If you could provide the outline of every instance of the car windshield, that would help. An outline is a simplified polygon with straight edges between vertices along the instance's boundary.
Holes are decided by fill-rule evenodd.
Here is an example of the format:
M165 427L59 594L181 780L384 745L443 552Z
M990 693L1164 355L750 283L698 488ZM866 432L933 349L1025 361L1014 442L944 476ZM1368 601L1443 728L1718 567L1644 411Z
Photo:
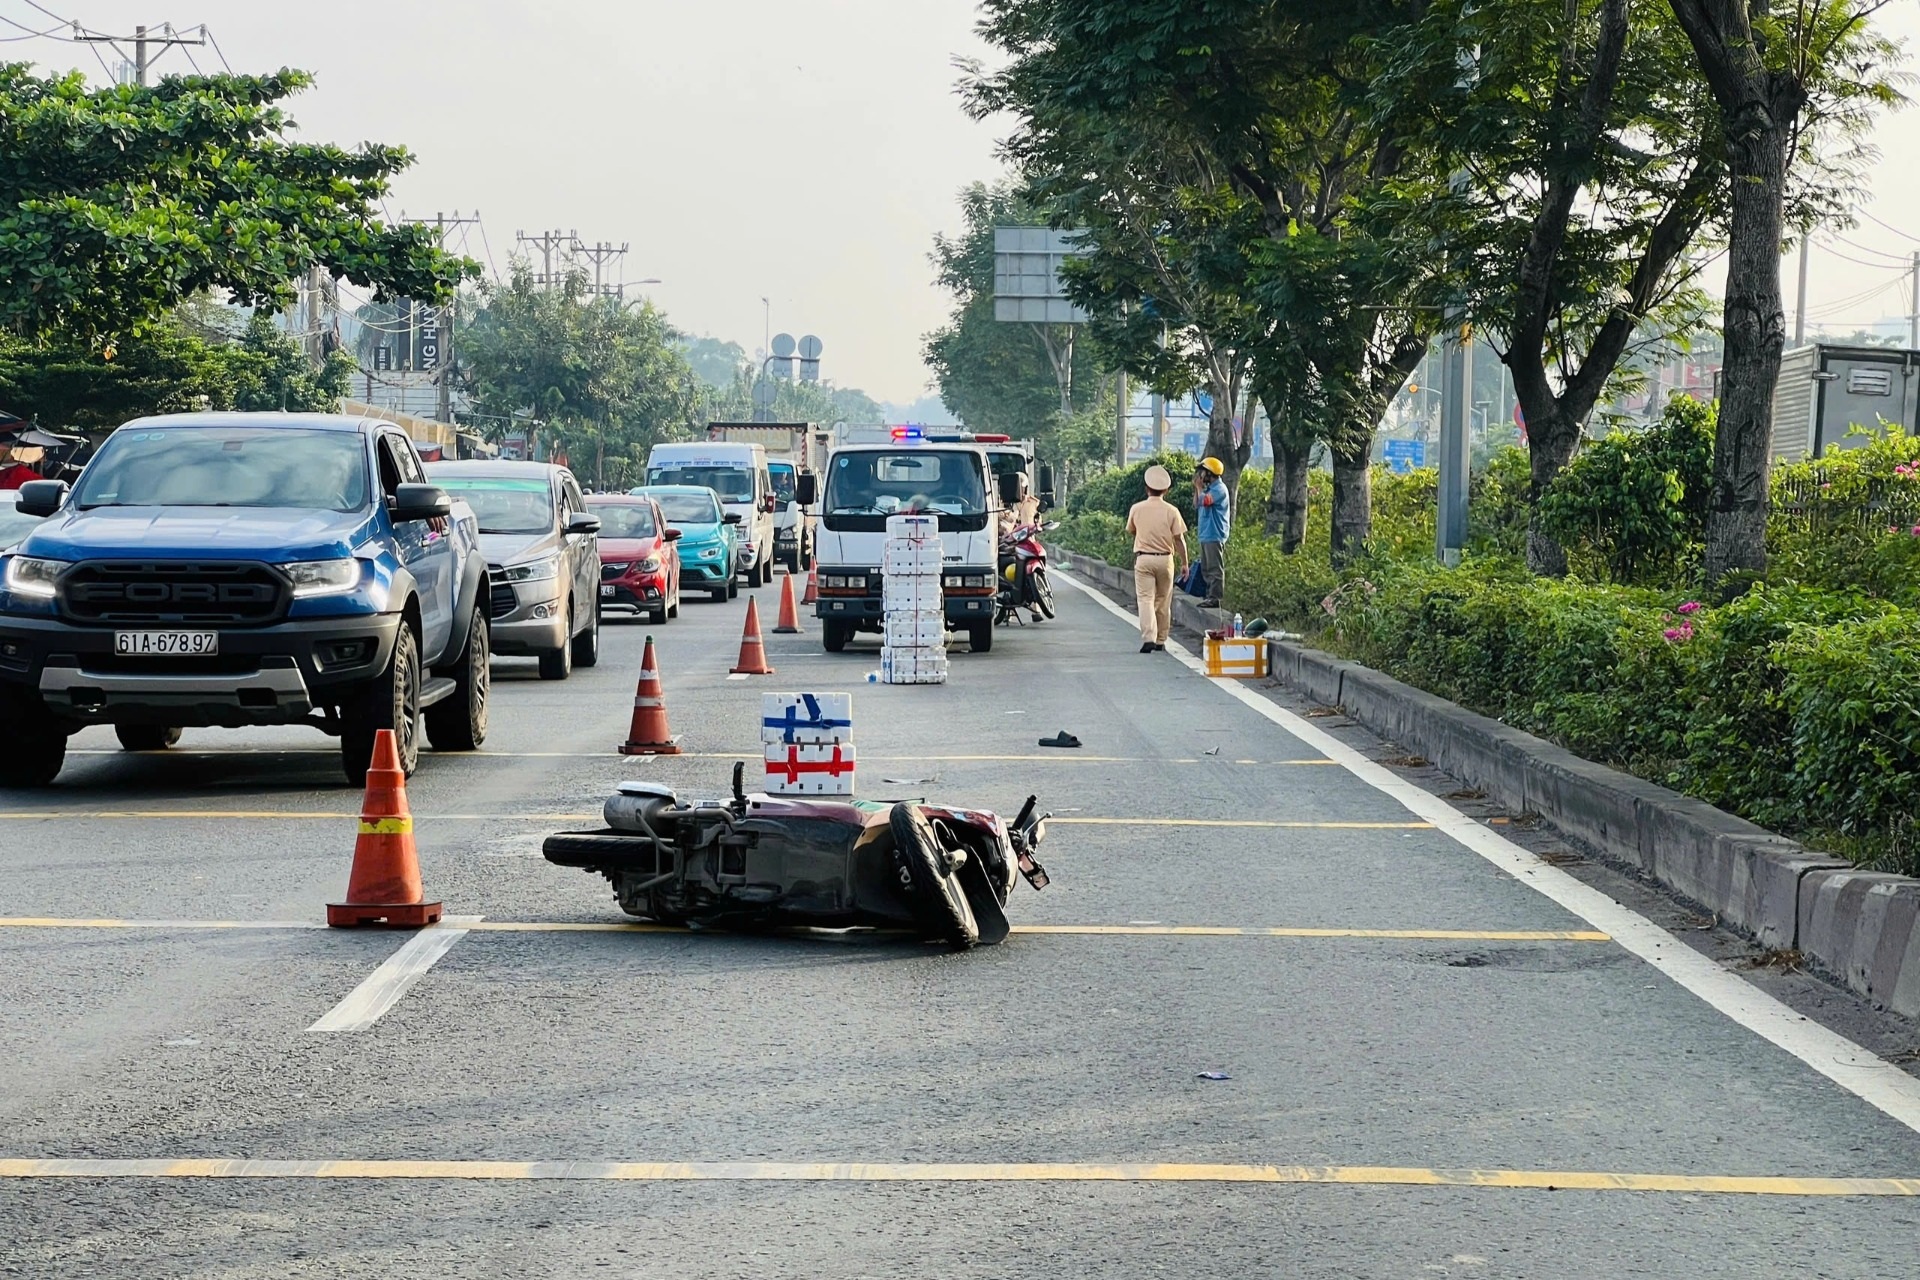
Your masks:
M658 493L652 495L658 503L666 519L675 524L718 524L722 518L722 513L713 495L709 493Z
M505 534L533 534L551 532L556 526L550 482L543 477L482 477L433 475L433 482L442 486L454 499L466 501L476 513L480 533Z
M602 503L588 502L588 510L601 520L600 536L610 539L647 539L657 535L652 508L644 503Z
M697 486L714 490L724 503L751 503L754 499L753 473L744 468L722 465L693 463L683 464L669 463L659 468L649 467L648 483Z
M795 466L788 463L769 463L769 473L773 492L779 502L783 505L794 500L797 491Z
M365 440L357 431L236 426L123 429L111 436L81 476L73 496L77 507L156 506L297 508L357 511L366 507L370 491Z
M840 454L832 461L824 504L829 514L854 516L919 511L955 516L981 515L987 510L979 457L971 453L907 449L896 452L857 452Z

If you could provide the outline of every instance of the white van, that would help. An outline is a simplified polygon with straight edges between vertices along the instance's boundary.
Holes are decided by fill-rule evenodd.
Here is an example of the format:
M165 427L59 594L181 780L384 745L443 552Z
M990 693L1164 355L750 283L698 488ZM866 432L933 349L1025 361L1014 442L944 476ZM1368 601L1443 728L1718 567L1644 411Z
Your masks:
M748 586L772 582L774 564L776 499L763 444L711 441L655 445L648 459L647 485L694 485L713 489L728 515L739 514L741 543L740 572Z

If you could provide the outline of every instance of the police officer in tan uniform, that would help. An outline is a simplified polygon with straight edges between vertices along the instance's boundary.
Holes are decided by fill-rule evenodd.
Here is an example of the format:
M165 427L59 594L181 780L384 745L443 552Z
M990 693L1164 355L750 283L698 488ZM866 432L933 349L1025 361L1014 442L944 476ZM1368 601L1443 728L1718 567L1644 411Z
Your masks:
M1135 581L1142 641L1141 653L1164 651L1170 627L1175 557L1185 562L1187 527L1181 512L1164 499L1172 485L1172 478L1166 467L1155 464L1147 469L1145 482L1149 495L1130 509L1126 527L1133 537Z

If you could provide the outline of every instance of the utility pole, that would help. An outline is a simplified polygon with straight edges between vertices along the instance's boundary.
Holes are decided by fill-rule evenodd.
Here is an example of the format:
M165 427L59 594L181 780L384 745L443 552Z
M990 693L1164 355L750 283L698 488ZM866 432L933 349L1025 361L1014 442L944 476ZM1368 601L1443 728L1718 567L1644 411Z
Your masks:
M1799 247L1798 282L1794 344L1796 348L1805 345L1806 320L1808 296L1810 244L1812 234L1810 228L1803 236Z
M573 252L592 261L594 271L593 296L624 296L624 284L608 284L605 280L604 264L615 259L623 259L629 250L629 244L623 243L617 247L606 241L597 242L593 247L589 248L576 239L572 244Z
M150 67L172 46L203 46L207 43L206 28L204 24L199 27L197 36L189 37L178 35L170 22L153 32L146 25L137 25L131 37L116 36L87 32L75 25L74 42L115 45L123 41L133 44L135 52L133 62L136 83L141 86L147 86ZM149 56L150 46L157 46L158 51Z
M1909 350L1920 349L1920 250L1913 253L1912 268L1912 311L1910 315L1910 333Z
M453 344L454 322L457 297L439 310L438 347L433 374L437 389L437 420L452 426L451 391L454 373ZM431 221L440 247L444 252L449 234L463 226L476 225L481 221L477 208L471 217L462 217L456 210L450 218L439 211ZM421 225L428 225L428 219L407 220Z
M529 235L522 231L516 231L516 243L537 245L542 256L542 270L534 278L534 283L549 288L557 282L553 267L553 255L556 250L565 249L577 242L577 232L573 236L558 230L544 231L537 235Z
M1470 453L1467 440L1468 406L1471 396L1471 329L1460 311L1451 308L1444 323L1440 435L1438 465L1439 476L1437 534L1437 556L1446 566L1458 565L1466 542L1468 488Z

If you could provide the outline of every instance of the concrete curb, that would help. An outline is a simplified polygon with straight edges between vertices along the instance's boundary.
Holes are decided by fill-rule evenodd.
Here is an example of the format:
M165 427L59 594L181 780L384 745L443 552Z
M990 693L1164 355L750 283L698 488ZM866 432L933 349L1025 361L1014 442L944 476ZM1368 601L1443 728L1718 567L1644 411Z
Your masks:
M1644 874L1772 949L1798 951L1858 993L1903 1016L1920 1018L1920 879L1863 871L1695 799L1574 755L1563 748L1350 661L1296 643L1270 640L1272 675L1323 705L1342 707L1350 718L1426 757L1441 769L1516 811L1537 813L1554 827ZM1067 552L1067 567L1124 594L1132 596L1131 574ZM1177 620L1199 632L1218 622L1191 604Z

